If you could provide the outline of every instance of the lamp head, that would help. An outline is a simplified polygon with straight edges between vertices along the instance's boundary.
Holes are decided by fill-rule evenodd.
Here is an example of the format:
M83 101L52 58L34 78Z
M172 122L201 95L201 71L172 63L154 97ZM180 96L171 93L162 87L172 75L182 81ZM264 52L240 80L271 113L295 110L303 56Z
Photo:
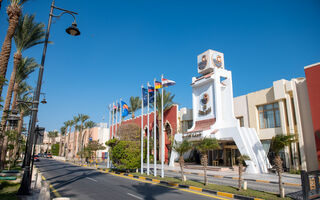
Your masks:
M44 99L40 102L43 104L46 104L47 102L45 98L42 98Z
M66 29L66 31L69 35L76 36L80 35L80 32L78 28L77 29L77 25L76 22L73 22L71 26Z

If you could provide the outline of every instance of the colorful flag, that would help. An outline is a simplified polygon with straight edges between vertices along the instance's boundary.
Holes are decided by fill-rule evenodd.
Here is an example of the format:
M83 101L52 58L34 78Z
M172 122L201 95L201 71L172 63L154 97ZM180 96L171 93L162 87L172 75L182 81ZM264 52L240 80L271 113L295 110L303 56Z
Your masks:
M166 87L175 85L177 83L174 81L163 78L162 79L162 87Z
M154 87L150 86L148 86L149 98L149 103L153 103L154 101Z
M162 87L162 83L158 81L155 81L155 89L161 89Z
M148 100L148 90L144 88L142 88L143 105L146 106L147 106L148 102L147 104Z
M128 105L123 101L121 101L122 111L122 117L124 117L128 116L129 112L128 109Z

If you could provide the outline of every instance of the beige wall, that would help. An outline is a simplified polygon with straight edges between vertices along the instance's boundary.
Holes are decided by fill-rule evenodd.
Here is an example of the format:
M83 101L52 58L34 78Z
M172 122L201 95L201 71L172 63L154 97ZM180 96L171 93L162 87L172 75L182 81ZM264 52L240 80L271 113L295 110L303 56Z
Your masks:
M247 100L247 96L245 95L237 97L236 96L233 100L234 104L234 114L236 118L239 117L243 117L244 123L244 127L250 127L249 118L248 107Z
M315 145L312 135L313 137L312 123L306 83L305 78L297 78L289 81L284 79L273 82L273 86L269 88L247 94L247 98L250 128L256 128L259 138L262 140L269 140L274 136L278 134L297 134L299 142L300 143L292 144L289 151L289 147L285 149L287 167L292 159L297 156L300 149L301 168L311 170L317 167ZM257 106L274 103L278 101L281 124L281 127L261 129L259 125L259 119ZM298 167L298 161L294 160L294 167ZM294 116L296 116L296 124L294 124ZM237 110L236 106L243 106L235 104L235 110Z

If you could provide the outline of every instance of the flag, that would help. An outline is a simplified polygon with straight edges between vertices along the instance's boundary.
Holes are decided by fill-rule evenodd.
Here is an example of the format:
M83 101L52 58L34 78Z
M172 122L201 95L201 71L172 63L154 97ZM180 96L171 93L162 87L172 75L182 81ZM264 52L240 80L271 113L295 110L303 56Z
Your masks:
M162 83L157 81L155 81L155 89L161 89L162 87Z
M117 111L117 107L114 103L113 106L114 112L116 112Z
M128 116L129 112L128 109L128 105L123 101L121 101L122 111L122 117L124 117Z
M154 87L150 86L148 86L149 98L149 103L153 103L154 101Z
M175 85L177 83L174 81L163 78L162 79L162 87L166 87Z
M148 90L144 88L142 88L142 95L143 99L142 97L143 101L143 105L146 106L147 106L148 98Z

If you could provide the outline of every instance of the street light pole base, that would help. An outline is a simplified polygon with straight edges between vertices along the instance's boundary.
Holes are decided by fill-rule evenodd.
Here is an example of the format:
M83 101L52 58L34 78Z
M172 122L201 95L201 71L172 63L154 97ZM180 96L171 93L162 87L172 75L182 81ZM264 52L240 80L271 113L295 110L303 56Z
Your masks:
M26 166L24 169L24 172L20 187L17 194L20 195L30 195L30 167Z

